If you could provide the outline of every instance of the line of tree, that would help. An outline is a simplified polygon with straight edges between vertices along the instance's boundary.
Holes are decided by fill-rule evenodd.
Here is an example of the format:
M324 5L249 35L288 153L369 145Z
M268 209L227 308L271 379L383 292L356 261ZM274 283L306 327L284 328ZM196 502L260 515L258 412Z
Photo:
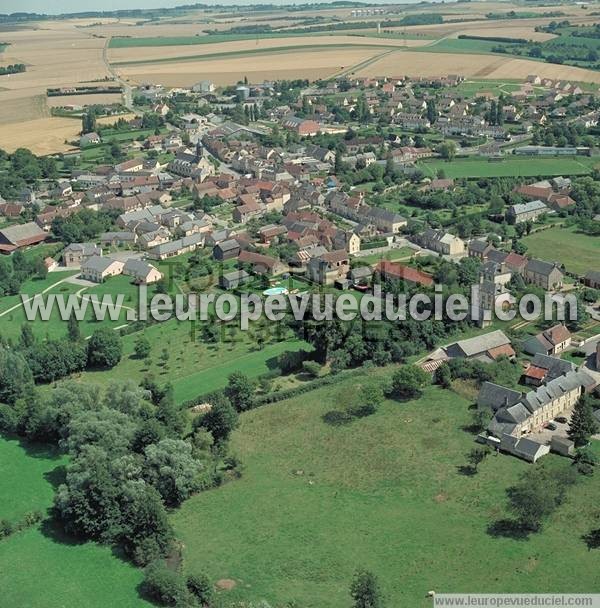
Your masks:
M22 73L26 71L26 64L11 64L9 65L0 67L0 76L3 75Z

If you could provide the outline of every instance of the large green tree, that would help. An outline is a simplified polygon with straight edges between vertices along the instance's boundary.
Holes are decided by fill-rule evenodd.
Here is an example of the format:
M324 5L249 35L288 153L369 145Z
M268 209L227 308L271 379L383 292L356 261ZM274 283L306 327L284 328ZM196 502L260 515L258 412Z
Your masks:
M235 372L229 375L227 387L225 389L225 394L237 411L244 411L254 408L255 398L255 389L254 384L246 375L241 372Z
M585 395L579 399L574 408L569 427L567 432L569 436L574 442L577 448L583 446L588 443L591 436L598 431L598 425L593 414L592 401L589 396Z
M376 576L372 572L360 569L356 571L349 591L353 601L353 608L383 608L384 604L382 596Z
M102 327L94 331L88 343L88 365L92 367L111 368L115 366L120 360L122 355L122 342L118 333L107 327Z
M415 365L404 365L395 372L392 377L392 383L391 388L394 395L403 399L413 399L419 396L422 390L430 380L429 375L419 367Z

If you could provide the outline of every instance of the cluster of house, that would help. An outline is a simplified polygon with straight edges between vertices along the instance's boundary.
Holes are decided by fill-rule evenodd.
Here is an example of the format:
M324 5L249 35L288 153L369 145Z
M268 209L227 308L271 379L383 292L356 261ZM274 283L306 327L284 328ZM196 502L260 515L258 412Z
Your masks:
M523 375L525 384L531 386L531 390L524 392L518 391L486 381L481 387L477 400L478 409L491 413L492 417L485 432L479 436L478 440L495 448L533 462L552 450L564 455L574 455L574 443L563 434L552 434L550 440L538 433L559 417L569 418L575 405L582 395L594 391L598 384L597 380L583 369L578 369L572 362L551 356L552 349L548 349L542 344L541 350L534 355ZM543 334L562 333L561 325ZM600 370L600 345L596 355L596 367ZM560 335L555 338L564 343L564 335Z
M469 242L467 249L469 257L474 257L482 261L487 275L493 278L493 282L504 287L511 279L514 274L520 275L525 283L539 287L547 291L557 290L562 287L564 275L559 264L555 262L550 262L532 258L512 252L506 252L498 250L487 241L475 239Z
M557 212L571 207L575 205L575 201L570 197L571 189L571 179L558 176L549 180L544 180L530 184L517 187L514 191L524 198L530 201L540 201L546 205L546 212L549 209ZM516 218L517 222L526 220Z
M80 278L96 283L103 283L107 278L123 274L137 284L153 284L163 278L163 274L154 266L144 260L136 258L131 258L124 261L103 255L103 249L94 243L71 243L62 252L63 265L68 268L80 268Z
M570 332L562 325L557 325L526 341L523 349L533 357L524 367L522 382L531 389L524 392L486 381L482 384L477 399L478 409L490 413L491 419L485 431L478 436L479 441L499 450L533 462L551 450L567 455L575 453L573 443L560 433L547 437L538 433L559 416L569 417L575 404L583 394L593 392L599 383L589 372L558 356L571 344ZM436 349L421 366L425 371L432 372L450 359L461 358L492 364L501 357L515 358L515 352L508 337L501 330L497 330ZM597 345L595 368L600 371L600 344Z

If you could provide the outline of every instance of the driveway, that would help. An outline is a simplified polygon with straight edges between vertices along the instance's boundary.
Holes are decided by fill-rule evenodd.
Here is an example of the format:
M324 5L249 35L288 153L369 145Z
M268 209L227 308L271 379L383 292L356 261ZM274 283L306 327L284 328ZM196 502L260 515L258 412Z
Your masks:
M540 443L549 444L553 436L564 437L568 437L567 432L569 425L568 423L559 423L554 420L553 423L557 425L557 429L553 431L546 428L526 436L529 438ZM559 416L563 415L570 420L572 410L569 410L568 413L561 413Z

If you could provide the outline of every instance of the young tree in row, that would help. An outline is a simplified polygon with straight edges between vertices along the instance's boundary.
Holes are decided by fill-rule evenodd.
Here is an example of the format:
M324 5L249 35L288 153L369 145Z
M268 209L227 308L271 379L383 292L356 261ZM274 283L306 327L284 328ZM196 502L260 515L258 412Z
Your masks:
M228 384L224 392L237 411L245 411L253 408L255 401L255 389L254 384L246 375L241 372L234 372L228 376Z

